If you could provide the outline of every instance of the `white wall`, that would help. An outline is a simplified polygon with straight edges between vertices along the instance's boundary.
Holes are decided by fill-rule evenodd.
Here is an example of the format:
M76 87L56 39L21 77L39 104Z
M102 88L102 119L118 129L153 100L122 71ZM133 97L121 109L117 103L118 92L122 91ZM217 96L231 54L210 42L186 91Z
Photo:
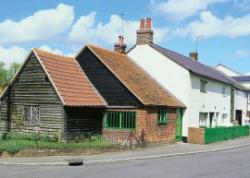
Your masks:
M189 101L189 91L191 82L190 81L190 76L189 71L188 71L182 67L166 57L148 45L137 45L135 48L128 53L128 56L134 61L147 71L153 78L157 80L159 84L160 84L174 95L187 106ZM184 113L183 118L183 135L187 136L187 119L189 118L188 111L188 107L187 109Z
M240 76L240 74L234 71L233 70L226 67L222 65L219 65L215 67L216 69L224 73L229 76Z
M235 110L242 110L242 123L243 125L247 125L249 120L249 118L247 116L248 99L247 94L246 92L238 90L235 90L234 97L235 95L235 101L234 106L235 104Z
M250 81L243 81L245 82L240 82L242 85L249 89L250 89Z
M190 116L193 116L189 119L189 123L188 125L192 127L196 127L199 126L199 114L200 112L207 113L214 113L214 117L212 126L229 126L231 125L230 118L230 86L226 84L205 78L202 77L194 74L191 74L191 85L192 89L190 91L190 97L189 104L188 106L193 109L190 109ZM208 92L204 93L200 91L200 81L201 79L207 81L207 91ZM226 112L227 116L227 117L225 121L223 121L222 116ZM225 87L226 91L225 95L222 92L222 88ZM209 119L208 122L209 124Z
M211 112L218 113L218 120L214 119L214 124L220 124L221 118L223 113L227 113L228 117L224 125L230 125L230 88L228 85L226 91L226 96L223 96L222 92L222 88L225 84L211 80L206 79L208 82L208 93L200 93L200 77L190 73L190 72L170 59L160 53L154 49L147 45L138 45L128 53L128 56L143 68L165 88L173 94L187 106L187 108L183 116L183 136L188 136L188 127L199 127L199 112Z

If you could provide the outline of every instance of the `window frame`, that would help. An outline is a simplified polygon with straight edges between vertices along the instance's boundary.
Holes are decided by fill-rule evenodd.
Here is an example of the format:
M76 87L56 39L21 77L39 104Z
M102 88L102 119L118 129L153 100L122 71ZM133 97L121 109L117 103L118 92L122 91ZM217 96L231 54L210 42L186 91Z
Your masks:
M207 124L208 120L208 117L209 113L207 112L199 112L199 127L201 128L205 128L209 126L207 125L208 123ZM201 120L202 122L204 118L205 123L204 121L205 125L201 124ZM201 115L204 115L205 117L201 119Z
M227 87L226 86L222 86L222 94L225 98L226 94L226 91Z
M208 81L204 80L205 79L200 79L200 92L205 93L207 93L207 89Z
M167 109L165 108L160 108L158 111L157 120L157 124L160 125L166 125L168 123L167 116Z
M137 112L133 111L105 111L104 115L103 124L104 128L106 129L110 129L127 130L132 130L136 129L137 125ZM129 125L132 127L125 127ZM112 124L115 125L116 126L111 126L113 125ZM129 120L132 119L133 121ZM108 117L112 116L111 117L111 118ZM113 123L111 124L109 123ZM129 118L130 117L132 118ZM114 123L115 122L117 123Z
M23 120L23 125L28 126L39 126L40 124L40 106L38 105L24 105L23 110L23 115L22 122ZM33 111L35 111L32 109L37 108L38 112L37 116L39 117L36 119L36 123L31 120L33 117L33 113L34 115ZM25 108L27 108L28 106L29 115L30 113L29 118L29 120L25 119L25 116L28 114L25 114Z

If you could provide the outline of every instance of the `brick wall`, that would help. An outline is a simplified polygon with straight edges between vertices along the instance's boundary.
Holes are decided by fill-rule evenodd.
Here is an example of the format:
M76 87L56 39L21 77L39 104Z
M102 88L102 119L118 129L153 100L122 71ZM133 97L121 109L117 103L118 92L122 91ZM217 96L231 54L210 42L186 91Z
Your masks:
M103 133L104 138L106 138L113 141L114 142L127 142L129 136L133 138L133 141L135 141L135 136L138 140L140 136L143 129L144 129L146 136L146 140L149 142L173 142L175 141L176 111L175 109L167 109L167 124L165 125L158 125L157 121L158 115L158 109L156 108L144 108L142 109L110 109L107 111L133 111L137 112L137 126L135 130L134 130L131 135L131 131L127 130L123 130L107 129L104 128Z
M202 128L188 128L188 143L199 144L204 144L204 129Z

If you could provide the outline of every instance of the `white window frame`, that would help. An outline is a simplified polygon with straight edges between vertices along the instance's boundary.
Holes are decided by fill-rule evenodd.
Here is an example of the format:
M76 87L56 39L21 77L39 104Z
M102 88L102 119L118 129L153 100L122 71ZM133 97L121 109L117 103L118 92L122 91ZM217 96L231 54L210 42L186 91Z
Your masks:
M23 109L23 123L24 125L33 126L39 126L40 124L40 107L36 105L25 105ZM37 112L36 117L38 118L34 119L35 118L34 115L34 109L37 109L38 114ZM25 112L28 111L28 113ZM28 118L25 118L26 117Z
M205 93L207 93L207 89L208 81L204 80L205 79L200 79L200 92Z
M206 112L200 112L199 115L199 127L207 127L208 117L208 113ZM201 114L202 115L206 116L203 118L201 118Z
M226 94L226 91L227 87L226 86L222 86L222 94L225 98Z

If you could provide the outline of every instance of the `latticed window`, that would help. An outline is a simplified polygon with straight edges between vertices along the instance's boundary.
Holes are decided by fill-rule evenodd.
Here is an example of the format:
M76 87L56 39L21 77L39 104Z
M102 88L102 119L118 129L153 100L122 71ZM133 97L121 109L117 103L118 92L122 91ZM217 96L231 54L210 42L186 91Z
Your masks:
M158 114L158 124L167 124L167 113L166 109L159 109Z
M35 125L39 125L40 119L40 108L37 106L24 106L23 119L24 124L26 125L30 125L34 126Z
M136 126L136 112L118 112L108 111L105 113L104 122L104 126L107 128L127 129L134 129Z
M207 84L208 82L204 80L200 80L200 92L206 93L207 91Z

